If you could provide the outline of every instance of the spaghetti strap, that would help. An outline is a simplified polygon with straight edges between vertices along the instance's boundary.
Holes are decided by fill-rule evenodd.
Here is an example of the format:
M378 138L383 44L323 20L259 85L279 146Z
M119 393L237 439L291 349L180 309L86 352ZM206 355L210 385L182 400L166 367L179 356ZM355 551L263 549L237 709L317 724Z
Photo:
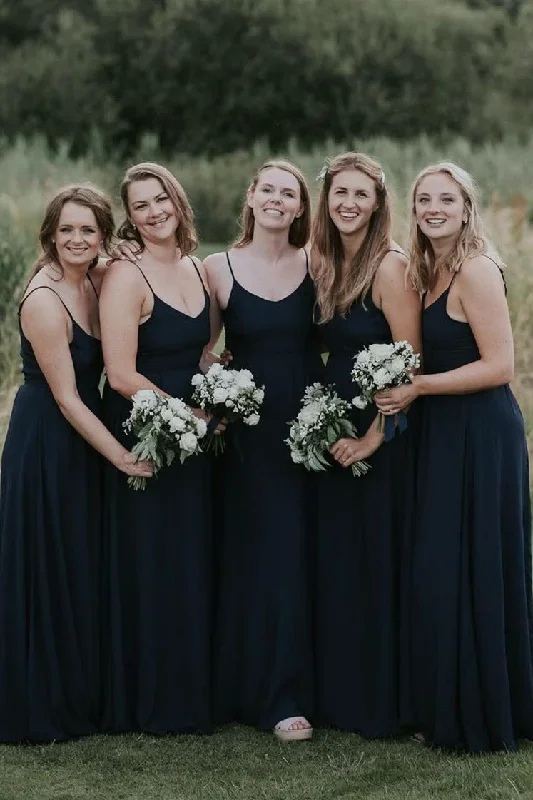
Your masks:
M226 256L228 264L229 270L233 279L234 281L235 279L229 256L229 252L226 251Z
M20 317L20 315L23 305L29 296L40 289L47 289L54 293L58 298L62 304L70 318L73 323L75 323L74 318L70 311L61 297L54 289L48 286L40 286L33 289L25 295L19 305L18 313Z
M91 286L92 287L97 300L99 300L99 297L95 287L92 281L89 273L88 272L87 277Z
M505 293L506 296L507 294L507 286L505 277L504 272L500 264L493 258L489 255L485 253L484 255L497 267L500 273L503 282Z
M306 249L304 248L305 257L306 261L306 273L309 274L309 259L308 254Z
M145 274L138 264L135 264L136 268L137 267L151 291L153 296L155 296L154 290L153 289Z
M190 259L196 271L202 286L205 292L207 292L207 288L202 277L198 268L192 256L189 256Z
M391 252L399 254L405 257L406 257L406 253L402 250L400 249L392 248L387 251L387 252Z

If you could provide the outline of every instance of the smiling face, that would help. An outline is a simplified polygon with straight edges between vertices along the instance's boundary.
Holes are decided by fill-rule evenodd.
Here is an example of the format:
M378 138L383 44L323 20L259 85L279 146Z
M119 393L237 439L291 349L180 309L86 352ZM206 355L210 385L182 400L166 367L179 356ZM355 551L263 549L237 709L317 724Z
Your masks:
M143 241L160 244L171 239L175 240L175 235L179 223L176 210L168 194L158 179L154 178L149 178L145 180L132 181L128 188L128 208L130 221L136 226Z
M374 180L360 170L353 169L340 172L333 176L328 195L328 210L330 218L341 234L346 235L355 234L367 229L372 216L378 205L376 187Z
M295 218L301 216L303 209L299 182L295 176L280 168L275 167L262 170L259 176L257 184L248 191L248 204L253 211L255 222L262 227L268 230L288 230Z
M102 235L97 223L96 217L91 209L72 201L68 201L62 207L54 237L57 255L61 264L65 266L85 268L98 256Z
M459 237L464 223L468 220L468 213L462 193L459 187L451 177L445 173L440 172L427 175L421 179L416 190L414 200L414 211L417 223L421 231L428 239L442 243L447 240L454 241Z

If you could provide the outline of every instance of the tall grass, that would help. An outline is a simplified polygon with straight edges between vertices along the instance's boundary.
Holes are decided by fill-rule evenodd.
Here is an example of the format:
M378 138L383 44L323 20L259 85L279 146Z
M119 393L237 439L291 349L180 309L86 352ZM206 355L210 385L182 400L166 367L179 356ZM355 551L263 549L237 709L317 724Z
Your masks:
M533 136L527 141L512 140L478 147L463 139L457 139L443 147L423 136L406 143L380 138L339 143L330 142L310 152L302 152L294 146L278 154L296 162L307 175L314 197L318 187L314 179L326 156L348 149L357 149L373 155L382 162L396 205L396 234L401 241L404 237L405 198L416 171L429 163L445 159L455 161L470 171L479 183L487 220L495 241L508 265L509 298L516 346L516 373L514 387L525 414L530 448L533 454L533 276L530 255L533 251ZM16 310L17 298L37 249L37 233L46 201L59 186L76 181L91 181L106 190L115 200L118 220L121 216L117 193L121 174L126 164L104 154L97 141L89 154L79 159L69 158L67 146L52 152L41 138L29 141L21 140L10 146L0 140L0 355L0 409L0 445L2 440L2 417L6 418L19 367ZM203 158L192 159L178 154L166 163L180 179L188 193L195 212L203 242L229 242L236 233L236 223L246 189L257 167L273 155L259 142L250 151L236 153L210 160ZM154 140L146 136L133 160L161 160Z

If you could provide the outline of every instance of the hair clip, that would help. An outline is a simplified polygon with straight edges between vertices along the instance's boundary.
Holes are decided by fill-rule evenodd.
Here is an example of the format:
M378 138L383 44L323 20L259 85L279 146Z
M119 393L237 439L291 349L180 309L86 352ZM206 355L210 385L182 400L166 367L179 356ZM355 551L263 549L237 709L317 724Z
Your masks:
M326 157L324 164L317 175L315 179L316 182L323 181L328 171L329 167L331 163L331 159L328 157Z

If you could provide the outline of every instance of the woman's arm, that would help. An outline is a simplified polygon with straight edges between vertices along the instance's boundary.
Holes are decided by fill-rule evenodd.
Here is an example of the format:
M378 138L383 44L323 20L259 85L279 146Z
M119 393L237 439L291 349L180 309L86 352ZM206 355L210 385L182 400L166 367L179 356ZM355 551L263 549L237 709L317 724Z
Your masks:
M446 394L467 394L503 385L512 380L514 369L514 346L508 308L501 274L492 261L484 256L478 256L465 262L455 280L460 302L477 344L481 356L478 360L449 371L436 374L415 376L413 384L380 393L378 404L387 413L394 413L394 408L408 398L410 403L416 396Z
M136 268L126 262L115 262L107 269L100 295L100 319L103 350L107 376L110 386L124 397L130 399L140 389L152 389L163 395L167 394L137 371L136 364L138 341L138 329L144 307L146 303L147 285Z
M59 299L51 292L35 292L25 301L21 311L21 323L25 335L31 344L38 363L62 414L80 435L102 455L119 469L129 475L145 477L150 477L153 472L152 466L146 462L135 462L135 458L117 441L93 412L83 403L77 391L75 374L69 347L68 330L68 322L65 311Z

